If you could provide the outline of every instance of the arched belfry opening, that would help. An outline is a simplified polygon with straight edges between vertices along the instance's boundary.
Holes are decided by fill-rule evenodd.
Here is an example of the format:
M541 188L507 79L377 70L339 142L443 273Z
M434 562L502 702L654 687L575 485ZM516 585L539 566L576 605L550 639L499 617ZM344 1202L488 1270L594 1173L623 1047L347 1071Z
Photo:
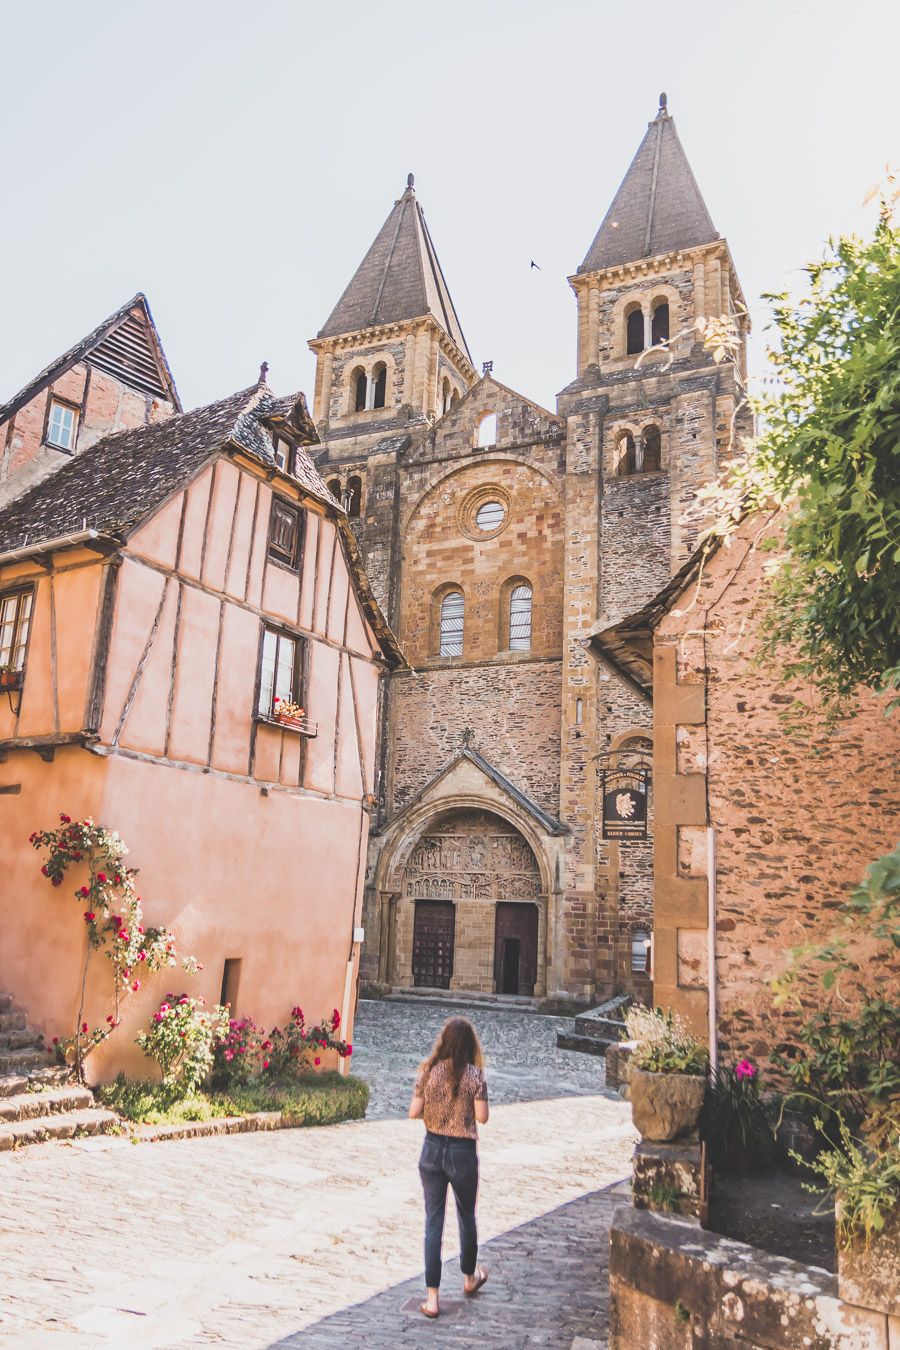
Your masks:
M513 824L492 811L467 807L449 808L419 829L403 853L392 884L396 899L389 979L392 985L422 988L451 989L525 997L542 996L546 990L546 927L547 897L538 860L528 840Z

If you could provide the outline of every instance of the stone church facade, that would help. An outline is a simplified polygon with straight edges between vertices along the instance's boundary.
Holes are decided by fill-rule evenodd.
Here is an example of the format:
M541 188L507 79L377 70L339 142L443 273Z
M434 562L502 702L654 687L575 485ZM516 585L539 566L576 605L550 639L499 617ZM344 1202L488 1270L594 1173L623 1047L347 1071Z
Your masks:
M577 303L577 371L550 411L475 368L411 179L311 348L318 359L313 414L320 436L319 471L347 509L374 589L410 664L388 679L381 712L380 758L367 875L362 976L371 986L437 988L535 997L547 1005L596 1002L619 990L648 993L652 918L652 840L603 840L600 772L649 756L653 715L646 688L614 654L598 656L589 636L646 603L687 559L703 523L689 508L728 452L741 414L734 365L716 363L699 338L698 321L729 315L744 340L747 314L727 245L712 223L663 100L581 266L570 279Z

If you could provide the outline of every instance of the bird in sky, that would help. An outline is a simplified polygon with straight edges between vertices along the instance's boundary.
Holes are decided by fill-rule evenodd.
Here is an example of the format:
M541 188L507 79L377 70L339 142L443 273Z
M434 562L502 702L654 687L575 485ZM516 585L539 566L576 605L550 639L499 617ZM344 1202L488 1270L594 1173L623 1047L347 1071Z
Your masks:
M530 263L530 269L542 270L542 268L532 259Z

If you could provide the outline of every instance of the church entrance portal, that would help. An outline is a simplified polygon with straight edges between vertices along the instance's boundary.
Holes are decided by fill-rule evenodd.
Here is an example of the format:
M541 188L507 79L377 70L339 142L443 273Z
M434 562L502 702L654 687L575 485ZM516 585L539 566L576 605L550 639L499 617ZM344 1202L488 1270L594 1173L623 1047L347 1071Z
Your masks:
M543 893L537 860L527 840L508 822L483 810L457 809L430 824L409 853L402 877L394 980L415 986L531 996L543 993L542 928Z
M440 988L449 989L453 968L455 929L455 915L454 906L451 902L429 901L420 900L416 902L413 944L413 982L416 987Z
M494 975L497 993L533 997L537 972L538 908L533 904L499 903L496 907L496 919L494 961Z

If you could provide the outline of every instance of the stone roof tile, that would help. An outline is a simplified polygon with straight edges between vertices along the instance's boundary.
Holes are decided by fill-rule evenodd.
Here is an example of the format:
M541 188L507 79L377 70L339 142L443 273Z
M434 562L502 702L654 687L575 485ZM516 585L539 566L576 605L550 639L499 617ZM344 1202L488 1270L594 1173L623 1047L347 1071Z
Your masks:
M660 113L651 123L578 272L588 273L711 242L719 238L678 137L673 120L665 110L665 96L661 97Z

